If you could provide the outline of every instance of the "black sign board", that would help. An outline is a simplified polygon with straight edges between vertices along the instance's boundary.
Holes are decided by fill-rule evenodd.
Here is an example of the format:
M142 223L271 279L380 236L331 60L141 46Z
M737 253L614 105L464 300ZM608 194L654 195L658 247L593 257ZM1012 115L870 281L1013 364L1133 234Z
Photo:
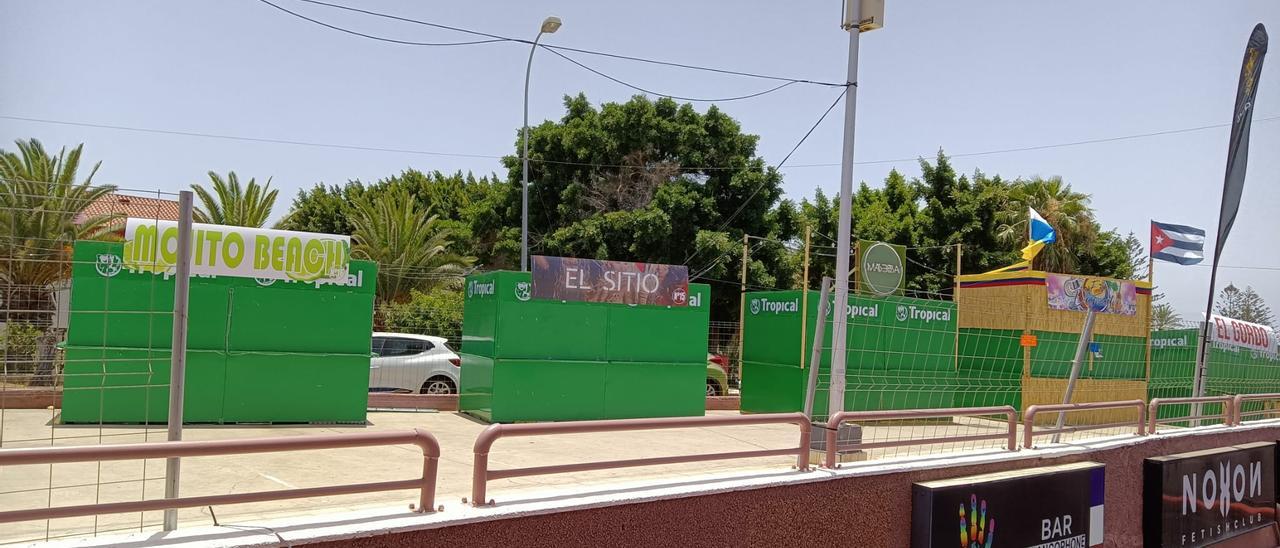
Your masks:
M1144 463L1143 524L1145 545L1152 547L1196 547L1207 546L1258 529L1268 527L1275 521L1276 487L1276 443L1262 442L1146 459Z
M913 486L912 548L938 547L989 548L1086 548L1103 544L1104 465L1092 462L1078 463L918 483Z

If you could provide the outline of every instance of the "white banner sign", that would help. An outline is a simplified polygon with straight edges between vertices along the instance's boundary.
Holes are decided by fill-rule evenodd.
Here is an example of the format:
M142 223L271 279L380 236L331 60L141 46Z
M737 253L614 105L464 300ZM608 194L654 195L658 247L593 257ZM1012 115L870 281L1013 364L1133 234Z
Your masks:
M291 280L305 282L323 282L345 285L347 281L351 239L346 236L194 223L192 234L192 274L254 278L266 280ZM129 218L126 223L123 266L129 270L162 274L173 272L177 262L178 223L174 221Z
M1212 323L1210 327L1210 339L1214 342L1227 346L1231 346L1271 354L1277 354L1277 340L1272 327L1243 321L1225 317L1214 314L1211 319Z

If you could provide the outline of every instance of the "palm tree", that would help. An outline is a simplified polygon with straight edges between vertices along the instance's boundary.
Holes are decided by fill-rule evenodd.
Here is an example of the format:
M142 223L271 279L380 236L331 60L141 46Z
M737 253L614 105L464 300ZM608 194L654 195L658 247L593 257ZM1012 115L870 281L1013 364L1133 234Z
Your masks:
M1181 316L1167 303L1160 303L1152 307L1151 312L1151 330L1156 331L1174 329L1182 327L1183 323Z
M196 222L234 226L261 227L266 224L278 194L278 190L270 190L271 178L261 187L251 178L243 188L235 171L228 172L226 180L215 172L209 171L208 176L212 183L213 193L199 184L193 184L192 189L202 204L193 211L193 218Z
M1036 259L1035 264L1042 270L1064 273L1075 273L1078 266L1077 253L1093 244L1099 233L1099 229L1091 208L1089 195L1073 191L1060 177L1055 176L1048 179L1037 177L1027 181L1020 180L1013 183L1008 194L1006 208L997 215L997 221L1001 223L996 230L997 239L1002 243L1019 248L1027 243L1028 208L1032 208L1039 212L1056 231L1057 239L1056 243L1046 246Z
M441 226L438 217L425 209L402 187L394 187L374 196L365 195L353 202L350 221L353 229L352 236L354 240L352 256L369 259L378 263L377 297L380 302L399 302L408 298L412 289L427 290L436 285L460 278L475 258L460 255L451 251L454 243L452 230Z
M76 240L102 236L118 215L98 215L76 219L90 204L115 190L111 185L94 186L92 180L101 163L95 164L82 182L76 182L83 143L68 151L65 147L52 157L37 139L16 141L17 153L0 149L0 282L5 284L4 304L8 310L51 311L53 285L68 278L70 271L70 246ZM34 316L26 319L44 319L45 312L33 312Z
M41 333L39 328L52 325L53 293L69 278L71 267L71 246L74 240L102 236L118 215L79 215L92 203L115 190L111 185L93 186L92 180L101 163L95 164L82 182L76 182L83 143L68 151L65 147L52 157L38 140L16 140L17 153L0 149L0 278L7 330L11 334L24 324L37 327L36 347L29 358L36 361L35 373L30 382L34 386L46 386L55 384L53 347L59 337L53 329Z

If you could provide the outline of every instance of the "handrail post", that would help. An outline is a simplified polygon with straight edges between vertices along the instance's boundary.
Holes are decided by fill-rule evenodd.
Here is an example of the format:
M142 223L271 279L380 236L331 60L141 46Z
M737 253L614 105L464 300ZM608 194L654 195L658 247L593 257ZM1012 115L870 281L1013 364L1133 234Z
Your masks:
M1023 442L1024 448L1029 449L1033 448L1034 444L1034 420L1035 416L1038 411L1038 406L1032 405L1027 407L1023 417L1024 425L1024 438Z
M798 455L798 462L797 466L800 471L808 471L810 467L811 433L812 427L811 423L807 420L797 421L800 431L800 445Z
M1016 411L1011 408L1005 412L1007 417L1009 431L1008 448L1009 451L1017 451L1017 428Z
M844 412L838 412L833 414L828 422L828 427L825 432L826 445L825 450L825 461L824 466L829 469L834 469L836 466L836 446L838 439L838 433L839 427L844 419Z
M1137 434L1139 436L1143 436L1147 434L1144 430L1147 419L1148 418L1147 413L1148 411L1145 402L1138 400L1134 400L1139 411L1138 429ZM1153 429L1151 433L1155 433ZM1154 415L1152 417L1154 420Z
M488 477L488 452L484 453L475 453L473 461L473 473L472 484L471 505L477 507L485 505L487 475Z

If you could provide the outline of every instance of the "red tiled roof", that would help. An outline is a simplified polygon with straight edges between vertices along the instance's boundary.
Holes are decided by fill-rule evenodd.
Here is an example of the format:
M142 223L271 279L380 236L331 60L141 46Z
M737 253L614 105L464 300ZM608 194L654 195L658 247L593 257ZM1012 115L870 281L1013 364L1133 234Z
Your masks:
M79 224L91 217L102 215L121 215L125 217L153 219L177 221L179 217L179 205L177 201L148 197L133 196L110 192L89 205L75 217L75 223Z

